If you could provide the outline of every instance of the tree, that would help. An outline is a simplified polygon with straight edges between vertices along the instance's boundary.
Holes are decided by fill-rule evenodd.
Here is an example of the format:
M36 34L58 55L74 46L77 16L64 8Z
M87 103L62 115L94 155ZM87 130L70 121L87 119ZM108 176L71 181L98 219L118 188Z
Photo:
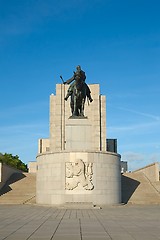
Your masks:
M13 156L12 154L4 153L5 154L0 153L0 162L4 163L10 166L23 171L26 172L28 171L27 164L24 163L20 160L18 155Z

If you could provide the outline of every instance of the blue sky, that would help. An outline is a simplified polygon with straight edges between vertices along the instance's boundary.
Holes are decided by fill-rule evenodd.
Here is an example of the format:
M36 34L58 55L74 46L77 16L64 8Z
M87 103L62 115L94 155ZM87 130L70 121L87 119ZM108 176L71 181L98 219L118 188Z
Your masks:
M147 1L139 0L130 1L126 0L63 0L0 0L0 78L1 82L0 107L1 111L0 118L0 151L19 155L23 162L34 161L37 153L37 144L38 138L44 138L49 136L49 95L55 92L55 83L61 83L59 75L63 75L65 79L70 77L76 65L80 64L87 75L86 83L100 83L101 93L107 96L107 138L118 138L118 151L122 156L122 160L127 160L130 171L160 160L160 111L159 107L160 97L160 19L159 15L160 4L158 0Z

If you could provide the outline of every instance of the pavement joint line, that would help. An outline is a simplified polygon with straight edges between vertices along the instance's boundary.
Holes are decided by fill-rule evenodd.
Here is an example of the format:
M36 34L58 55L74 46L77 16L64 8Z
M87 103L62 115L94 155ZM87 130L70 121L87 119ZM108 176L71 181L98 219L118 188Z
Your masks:
M32 232L29 237L26 238L26 240L27 240L32 236L33 236L36 231L46 222L47 222L47 221L50 217L49 215L47 219L46 217L46 220L39 225L35 230L35 231Z
M58 224L53 234L52 233L52 237L49 239L52 240L53 239L56 232L57 232L58 228L60 225L64 216L67 211L66 209Z
M79 221L80 231L80 239L82 240L83 239L82 236L82 230L81 223L81 219L79 217Z
M113 219L112 221L117 224L120 228L124 229L124 232L127 232L129 236L135 240L137 239L135 238L134 238L130 232L126 230L128 229L125 228L120 224L119 223L116 219ZM139 227L138 224L137 226ZM102 222L102 224L103 224L103 223ZM104 227L105 229L105 226Z
M113 239L106 229L105 228L104 226L99 219L93 210L92 211L93 213L100 224L104 230L110 238L112 240L113 240Z
M41 239L45 240L70 239L75 239L84 240L88 239L129 240L160 240L160 230L159 226L160 212L160 205L152 206L154 205L145 205L141 206L137 205L130 205L120 208L107 207L101 210L91 209L82 210L76 209L58 209L50 206L40 207L39 206L35 207L33 206L29 207L25 205L21 206L22 205L7 206L0 206L0 240L16 239L31 240L31 239L36 240ZM69 215L71 212L70 218L69 220Z
M28 222L27 222L21 226L11 233L2 239L3 240L7 239L7 238L15 233L20 229L29 223L33 220L33 214L31 218ZM22 218L20 218L17 220L12 222L11 224L14 222L16 222L20 220ZM43 212L43 213L47 211L48 211L48 209L44 211ZM39 214L36 215L40 215L42 212ZM9 225L10 225L10 224L9 223Z
M3 240L7 239L7 238L15 233L20 229L29 223L31 220L30 221L24 224L11 233L2 239Z

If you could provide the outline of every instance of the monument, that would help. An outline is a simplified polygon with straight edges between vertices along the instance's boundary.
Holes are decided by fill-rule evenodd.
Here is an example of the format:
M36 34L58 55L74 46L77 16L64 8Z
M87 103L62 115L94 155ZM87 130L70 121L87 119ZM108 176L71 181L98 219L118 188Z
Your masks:
M85 81L86 77L80 66L77 66L77 69L72 78L62 83L56 85L56 94L51 94L50 99L50 135L48 139L39 139L39 148L37 158L37 174L36 201L38 204L61 205L79 203L84 203L101 206L111 204L117 204L121 202L121 184L120 161L120 155L115 152L108 152L106 146L106 97L100 94L100 88L99 84L93 84L87 85ZM68 101L70 96L71 102ZM74 82L69 86L70 82Z

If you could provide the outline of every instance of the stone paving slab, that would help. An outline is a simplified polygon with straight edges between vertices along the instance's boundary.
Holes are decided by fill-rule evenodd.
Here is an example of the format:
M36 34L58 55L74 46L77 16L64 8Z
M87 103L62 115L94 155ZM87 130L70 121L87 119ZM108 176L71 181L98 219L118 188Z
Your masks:
M144 240L160 240L160 205L148 205L144 206L130 205L108 207L101 209L59 209L52 207L29 205L0 205L0 240L53 240Z

